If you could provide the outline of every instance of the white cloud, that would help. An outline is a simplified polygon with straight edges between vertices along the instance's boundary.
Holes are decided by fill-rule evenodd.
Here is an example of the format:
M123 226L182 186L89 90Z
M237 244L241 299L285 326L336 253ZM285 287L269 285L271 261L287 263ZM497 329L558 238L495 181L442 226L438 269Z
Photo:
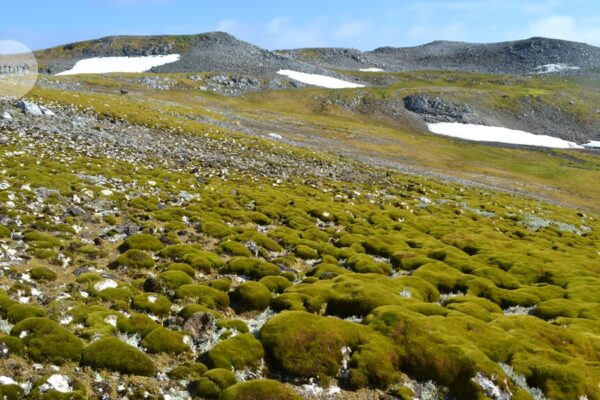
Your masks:
M593 19L587 20L578 20L571 16L567 15L556 15L543 18L535 21L529 25L526 31L526 36L540 36L568 40L583 42L595 45L600 45L600 26L597 20Z
M350 20L341 23L333 32L334 36L341 39L350 39L358 37L365 34L368 30L368 22L364 20Z
M439 26L424 24L413 25L407 32L407 36L410 40L423 43L435 40L443 40L460 41L465 39L465 33L464 26L459 22L455 22L444 26Z

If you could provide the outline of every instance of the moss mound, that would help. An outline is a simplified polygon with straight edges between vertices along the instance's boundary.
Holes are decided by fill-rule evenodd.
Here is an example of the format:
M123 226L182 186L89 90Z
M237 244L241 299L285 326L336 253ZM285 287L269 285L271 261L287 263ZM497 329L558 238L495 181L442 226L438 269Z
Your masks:
M230 295L232 306L237 312L241 312L255 310L263 311L268 307L271 299L271 293L267 287L260 283L249 281L243 283L237 287L235 289Z
M302 398L292 389L277 381L264 379L262 380L253 380L236 384L230 387L221 394L218 400L301 400Z
M83 347L83 342L67 329L47 318L39 318L28 318L15 325L11 330L11 336L21 337L24 332L27 334L21 339L27 355L37 362L49 362L60 364L70 361L78 362L81 358Z
M164 244L157 238L151 235L147 234L136 234L128 237L120 247L120 250L125 252L125 251L134 249L137 250L154 251L158 251L164 248Z
M191 284L193 281L189 274L187 272L178 270L171 270L160 273L158 277L167 289L176 289L185 284Z
M236 379L232 371L227 369L221 369L217 368L205 372L198 380L192 381L190 385L191 391L196 397L211 399L218 399L222 391L235 384L236 383Z
M168 298L162 295L154 293L143 293L133 298L132 307L135 309L158 315L159 316L164 316L169 314L171 307L171 303Z
M57 276L57 274L51 269L47 267L33 267L29 272L31 278L37 281L52 281L56 280Z
M228 262L226 269L226 271L230 273L249 277L253 279L258 280L266 276L276 275L280 275L279 268L275 265L267 262L261 259L241 257L235 257Z
M258 366L261 360L264 356L264 351L260 341L250 334L241 334L219 342L206 356L206 364L215 368L220 368L242 370L247 367L253 368Z
M81 361L83 365L87 365L96 369L105 369L116 372L127 374L146 376L153 376L156 372L156 368L153 362L142 352L114 337L109 337L98 340L84 348Z
M293 376L306 377L325 376L336 377L340 369L343 357L342 348L348 348L352 354L348 372L347 383L353 387L363 387L367 386L386 387L399 379L400 352L390 340L378 334L369 327L342 320L317 316L306 312L288 311L272 317L263 327L260 332L260 339L268 355L283 372Z
M225 309L229 306L230 300L227 294L219 290L206 285L190 284L188 285L182 285L177 291L177 296L180 298L197 300L197 302L210 308L214 308Z
M116 263L120 266L132 268L144 268L146 269L153 268L155 263L151 255L144 251L140 250L132 249L133 250L128 250L117 258Z
M47 313L46 310L34 305L17 303L9 307L7 313L7 317L9 321L13 323L17 323L25 319L35 317L46 317Z
M183 335L179 333L166 328L157 328L148 333L141 342L142 346L152 353L162 353L179 354L190 350L189 346L183 342Z

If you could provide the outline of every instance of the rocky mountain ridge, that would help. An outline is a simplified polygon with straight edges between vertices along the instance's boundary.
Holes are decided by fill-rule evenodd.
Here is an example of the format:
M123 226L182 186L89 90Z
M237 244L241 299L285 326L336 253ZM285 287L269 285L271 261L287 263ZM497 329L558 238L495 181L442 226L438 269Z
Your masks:
M380 69L386 71L442 70L525 75L541 73L567 73L596 72L600 67L600 48L582 43L537 37L519 41L492 43L474 43L439 41L412 47L381 47L368 52L345 48L311 48L271 51L238 39L224 32L212 32L196 35L160 36L114 36L88 41L69 44L35 52L41 62L41 71L53 74L69 69L79 60L92 57L165 55L175 53L183 55L179 61L156 68L155 72L232 72L256 75L270 75L281 69L290 69L304 72L336 75L331 69L354 70Z

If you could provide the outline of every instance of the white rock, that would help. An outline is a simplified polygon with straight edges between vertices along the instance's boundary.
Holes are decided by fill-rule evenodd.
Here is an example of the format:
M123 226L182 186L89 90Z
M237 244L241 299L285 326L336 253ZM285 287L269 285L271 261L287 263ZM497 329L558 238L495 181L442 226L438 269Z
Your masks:
M105 196L109 196L113 194L112 190L108 189L105 189L101 191L101 194Z
M103 320L107 323L113 326L114 327L116 327L117 323L117 316L113 315L109 315Z
M4 112L3 114L3 118L7 120L12 120L13 118L11 114L7 112Z
M44 113L40 107L36 104L35 103L24 100L19 100L16 104L17 107L21 109L24 113L35 116L42 116L45 114Z
M118 284L117 282L111 279L106 279L104 280L99 282L94 285L94 289L99 292L105 289L110 288L115 288L119 285Z
M5 376L0 376L0 385L13 385L17 384L12 378Z
M268 136L274 139L280 140L284 138L281 135L273 133L269 133Z
M68 393L73 391L70 385L70 379L66 375L55 374L50 376L47 380L47 382L52 389L62 393Z

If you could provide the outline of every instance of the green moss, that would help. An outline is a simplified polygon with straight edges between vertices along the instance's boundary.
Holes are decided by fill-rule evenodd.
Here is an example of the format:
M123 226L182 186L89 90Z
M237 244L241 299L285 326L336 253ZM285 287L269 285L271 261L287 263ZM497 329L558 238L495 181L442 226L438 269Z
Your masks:
M565 299L554 299L546 301L540 303L532 310L532 314L540 318L547 320L555 319L559 317L578 318L588 307L585 305L576 301Z
M87 365L95 369L105 369L116 372L127 374L146 376L153 376L156 372L156 368L152 360L140 351L116 338L112 337L108 337L96 341L86 347L83 351L81 362L83 365Z
M229 292L231 284L231 280L227 278L222 278L218 279L215 279L211 280L206 284L209 286L227 293Z
M47 382L51 375L47 375L42 377L35 382L31 390L28 394L28 398L39 400L45 399L46 400L84 400L88 398L85 385L80 381L71 376L67 376L71 391L65 393L52 389L42 389L42 386L47 384Z
M229 305L230 301L229 296L225 293L219 290L206 285L190 284L188 285L182 285L177 291L177 297L185 299L193 299L199 303L210 308L226 309Z
M259 282L269 289L272 293L281 293L293 284L288 279L283 276L268 276L259 280Z
M268 400L272 399L285 400L301 400L301 397L294 391L290 388L279 382L274 380L269 380L264 379L260 380L253 380L236 384L230 387L221 394L218 400Z
M169 314L171 307L171 303L168 298L162 295L154 293L146 293L133 297L132 307L136 309L160 316L165 316Z
M99 281L103 279L98 273L92 272L86 272L76 277L76 282L81 283L93 283Z
M298 245L295 249L294 251L297 256L303 259L316 259L318 258L318 254L316 250L307 246L303 245Z
M0 225L0 238L5 239L5 238L9 238L11 234L11 230L5 226L4 225Z
M33 267L29 272L31 278L37 281L52 281L56 280L57 276L57 274L51 269L47 267Z
M177 314L186 320L196 313L205 313L207 312L213 315L217 319L221 318L224 316L213 309L211 309L204 305L198 304L191 304L186 306Z
M206 364L215 368L220 368L242 370L245 368L256 368L264 356L264 351L261 342L256 339L252 334L241 334L219 342L217 345L206 354Z
M128 318L124 316L120 315L117 320L117 329L122 332L130 334L139 334L142 338L144 337L153 330L158 328L161 326L147 315L134 313Z
M194 269L209 273L214 269L220 268L224 265L224 261L217 255L194 246L188 245L181 244L177 245L169 246L160 251L160 255L164 257L168 257L178 262L184 262L192 266Z
M196 379L202 376L208 369L204 364L200 363L194 363L192 364L186 364L177 366L170 370L167 374L171 379L178 380L187 380Z
M335 377L338 373L342 360L342 348L350 348L352 352L349 371L348 384L354 387L374 386L379 387L386 387L399 379L399 356L391 341L377 334L368 327L337 319L322 317L303 312L289 311L277 315L268 320L261 330L260 339L269 357L282 372L294 376L305 377L326 376Z
M196 273L196 271L189 264L185 263L172 263L167 267L167 271L180 271L185 273L192 278L194 278Z
M176 270L171 270L160 273L158 277L164 284L167 288L172 289L176 289L185 284L191 284L193 281L191 277L185 272Z
M271 299L271 292L267 287L260 283L249 281L247 281L238 286L230 295L232 306L237 312L241 312L254 310L263 311L268 307Z
M201 231L206 234L213 237L218 238L222 238L228 236L232 233L230 229L225 225L217 222L211 221L206 221L201 224Z
M204 373L204 375L197 380L190 383L191 392L197 397L209 399L217 399L222 392L224 390L236 383L236 379L232 371L227 369L212 369Z
M35 317L46 317L47 313L46 310L34 305L16 303L8 308L7 317L10 322L15 323L19 322L25 319Z
M71 332L50 319L37 317L23 320L14 326L11 330L11 335L18 337L24 332L28 332L26 336L22 338L22 343L24 344L27 355L37 362L49 362L60 364L69 361L79 362L83 347L82 342Z
M143 347L147 348L148 351L152 353L160 353L179 354L190 350L189 346L183 342L183 335L177 332L162 327L153 330L145 336L141 343Z
M120 250L125 252L125 251L133 249L137 250L154 251L158 251L162 249L164 245L159 239L149 234L136 234L128 237L120 247Z
M251 252L247 248L247 247L240 243L235 241L225 241L218 246L221 251L233 256L251 257L252 256Z
M117 265L126 267L135 268L154 268L154 261L151 255L144 251L140 250L133 249L127 251L118 257L116 261Z
M485 268L480 268L472 272L472 274L478 276L491 280L495 285L501 288L508 289L517 289L521 286L519 282L515 277L508 273L498 268L483 267Z
M107 288L97 293L97 296L101 299L105 301L110 302L122 309L128 308L130 302L133 296L130 290L125 288Z
M393 266L407 271L416 269L423 265L430 263L433 261L432 259L423 255L412 252L400 251L401 252L396 252L391 255L390 259Z
M0 343L4 344L8 349L10 353L18 354L22 354L23 350L23 345L20 339L16 337L0 334Z
M322 263L317 266L307 273L307 276L315 277L319 279L331 279L340 275L348 273L347 269L340 267L334 264L326 263Z
M279 268L275 265L260 259L240 257L236 257L229 261L226 268L227 272L243 276L247 276L257 280L267 276L274 276L280 274Z
M18 385L14 384L10 384L8 385L0 385L0 395L3 399L10 400L20 400L25 398L25 390Z
M221 319L217 321L217 327L226 329L235 330L241 333L249 333L249 330L247 326L243 321L235 319Z

